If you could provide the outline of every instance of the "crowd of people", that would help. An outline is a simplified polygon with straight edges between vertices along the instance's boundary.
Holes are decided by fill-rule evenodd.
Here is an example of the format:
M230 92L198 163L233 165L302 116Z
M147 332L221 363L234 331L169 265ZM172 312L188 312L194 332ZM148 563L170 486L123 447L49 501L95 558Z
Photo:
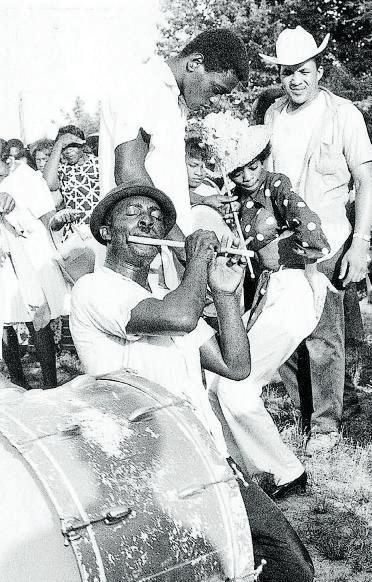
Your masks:
M282 87L255 104L251 119L236 121L237 138L231 151L226 151L227 176L223 183L214 177L212 155L198 137L185 135L188 112L217 99L248 79L248 56L243 42L237 34L223 28L202 33L166 62L158 57L150 58L122 88L102 101L98 155L80 128L70 125L60 128L55 140L41 139L27 147L19 139L1 140L0 187L0 267L2 354L12 382L29 389L21 361L15 325L26 322L41 365L44 389L57 386L55 335L60 316L69 315L71 334L84 371L94 375L129 368L192 403L196 413L224 458L239 465L246 478L242 493L251 527L255 561L266 560L262 581L311 581L314 574L310 555L280 511L250 479L256 474L271 473L276 487L271 496L276 500L307 488L307 468L285 444L260 395L278 370L298 412L305 439L305 455L312 456L337 446L340 436L345 378L345 298L352 288L351 312L361 319L354 284L366 276L372 219L372 147L362 115L352 104L320 86L322 58L329 36L319 45L301 26L283 31L277 39L275 56L260 55L267 63L277 65ZM255 280L246 271L246 258L219 251L230 244L254 251ZM137 243L127 239L132 236L170 240L168 245ZM353 226L346 215L346 208L351 201L355 207ZM185 246L173 249L172 242L182 242Z

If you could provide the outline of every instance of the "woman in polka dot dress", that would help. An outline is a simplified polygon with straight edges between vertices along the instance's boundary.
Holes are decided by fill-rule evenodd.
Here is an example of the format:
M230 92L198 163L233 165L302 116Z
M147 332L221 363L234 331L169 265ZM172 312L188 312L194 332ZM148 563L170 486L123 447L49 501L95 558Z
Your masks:
M270 151L270 133L266 126L247 127L240 153L235 151L231 158L243 162L229 172L229 177L235 184L234 195L239 196L241 225L249 249L256 251L262 272L260 276L252 308L245 316L250 344L252 368L250 376L245 380L237 382L217 377L213 379L210 390L212 402L217 396L223 415L227 438L232 434L238 461L242 462L251 474L266 472L273 474L276 487L274 497L279 498L306 486L307 476L303 466L290 449L283 442L273 421L265 408L261 397L262 387L270 381L278 369L291 355L303 339L311 333L319 320L329 282L326 277L316 270L316 261L328 253L330 248L321 227L320 219L292 189L290 181L285 175L267 172L263 164Z

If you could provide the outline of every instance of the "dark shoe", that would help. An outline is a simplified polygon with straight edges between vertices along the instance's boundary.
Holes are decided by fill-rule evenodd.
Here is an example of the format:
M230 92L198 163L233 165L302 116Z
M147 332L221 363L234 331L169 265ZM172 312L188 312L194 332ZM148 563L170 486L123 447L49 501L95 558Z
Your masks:
M279 486L272 492L271 496L274 500L281 499L285 497L294 493L299 493L297 492L306 493L307 478L307 474L305 470L299 477L292 481L288 483Z

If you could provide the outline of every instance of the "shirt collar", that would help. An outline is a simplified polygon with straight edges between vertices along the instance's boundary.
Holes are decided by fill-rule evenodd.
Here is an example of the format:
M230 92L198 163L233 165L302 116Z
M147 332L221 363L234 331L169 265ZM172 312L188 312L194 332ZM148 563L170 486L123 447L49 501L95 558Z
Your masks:
M187 117L189 111L183 96L181 94L175 77L171 69L167 63L161 58L155 55L152 59L153 66L156 67L160 79L164 84L165 86L169 88L172 92L178 99L178 104L180 108L182 116L185 118Z
M180 95L180 91L177 82L171 69L169 66L162 58L155 56L153 58L155 63L158 70L159 76L163 83L168 87L178 96Z

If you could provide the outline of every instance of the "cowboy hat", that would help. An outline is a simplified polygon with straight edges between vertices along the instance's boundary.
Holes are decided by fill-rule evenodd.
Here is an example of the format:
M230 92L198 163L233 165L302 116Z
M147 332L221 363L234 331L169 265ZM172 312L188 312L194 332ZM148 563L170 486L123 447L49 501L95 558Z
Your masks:
M176 210L170 198L160 190L156 188L144 185L138 185L127 187L124 185L120 185L109 192L97 205L93 211L90 221L90 229L95 239L104 246L108 243L101 237L100 230L101 226L108 225L105 221L108 213L117 203L124 199L135 196L145 196L150 198L157 202L162 210L165 229L167 234L172 229L176 221Z
M290 66L302 63L320 54L326 47L330 37L329 32L325 37L321 44L317 46L313 36L300 26L298 26L294 29L285 29L280 33L276 42L276 57L265 55L260 53L260 57L268 64L275 65L285 65Z

